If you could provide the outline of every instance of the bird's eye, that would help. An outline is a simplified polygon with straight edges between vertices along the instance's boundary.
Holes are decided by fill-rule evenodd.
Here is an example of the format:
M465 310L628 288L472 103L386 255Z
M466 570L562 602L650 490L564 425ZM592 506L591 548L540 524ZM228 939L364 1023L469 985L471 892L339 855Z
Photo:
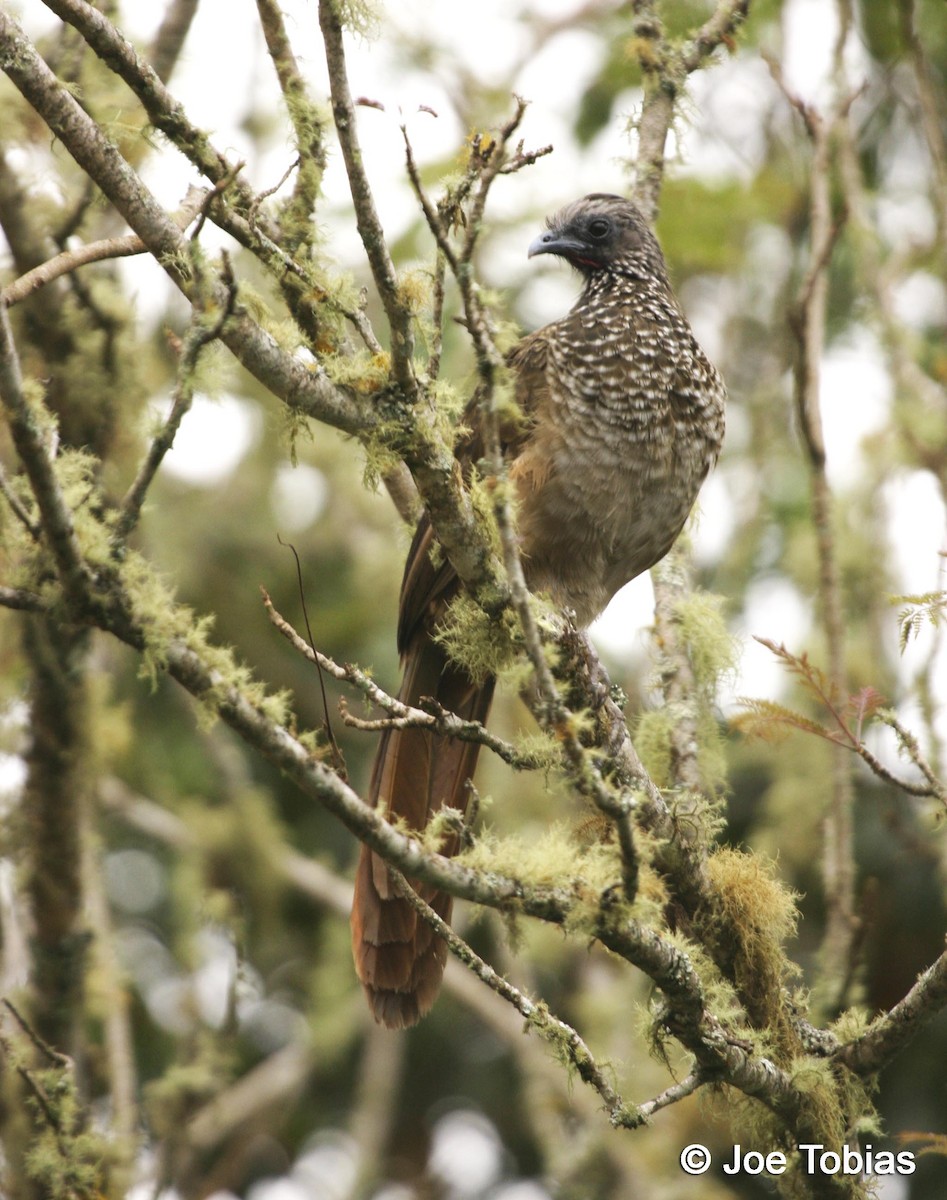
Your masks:
M601 218L595 218L589 222L588 231L592 238L599 241L604 239L610 231L610 223L607 219Z

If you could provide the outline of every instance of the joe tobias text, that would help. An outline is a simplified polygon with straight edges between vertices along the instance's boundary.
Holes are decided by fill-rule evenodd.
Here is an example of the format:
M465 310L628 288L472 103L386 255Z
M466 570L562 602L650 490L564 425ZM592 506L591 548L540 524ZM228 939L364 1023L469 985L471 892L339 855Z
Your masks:
M817 1144L800 1144L798 1150L803 1157L804 1170L808 1174L864 1176L905 1175L914 1173L916 1167L913 1152L875 1151L870 1144L863 1148L844 1145L838 1152ZM722 1170L727 1175L759 1175L763 1173L776 1176L784 1173L787 1166L787 1155L777 1151L766 1154L753 1150L745 1150L737 1143L730 1163L723 1163Z

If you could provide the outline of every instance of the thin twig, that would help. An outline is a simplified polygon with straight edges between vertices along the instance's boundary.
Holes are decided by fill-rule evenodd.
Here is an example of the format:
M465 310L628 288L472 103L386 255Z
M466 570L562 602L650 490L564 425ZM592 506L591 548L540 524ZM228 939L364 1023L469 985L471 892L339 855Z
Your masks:
M150 60L159 79L166 83L171 76L178 60L198 7L199 0L170 0L151 47Z
M325 131L296 60L286 29L282 11L276 0L257 0L257 7L268 50L272 59L294 133L298 153L297 164L299 168L292 196L284 212L281 224L283 229L291 231L294 252L303 248L310 252L316 235L316 224L311 218L318 196L326 162Z
M8 997L2 997L2 1003L12 1015L23 1032L38 1051L55 1067L73 1072L74 1068L73 1060L67 1055L57 1050L40 1036Z
M188 295L191 281L183 267L188 251L180 230L99 127L52 72L6 8L0 7L0 58L7 76L143 241L178 288ZM299 414L313 416L350 433L365 432L378 424L378 413L368 400L338 388L322 369L281 348L240 305L221 331L221 338L243 366L267 388ZM50 7L76 26L110 65L142 89L142 103L156 101L154 123L180 147L193 149L215 182L232 177L232 165L210 153L204 136L187 123L182 110L166 93L160 81L101 13L90 5L71 0L50 0ZM245 197L248 210L254 199L237 176L230 189L237 199ZM223 303L223 282L219 282L217 301Z
M700 29L693 41L684 46L681 56L683 66L688 73L694 72L702 66L707 58L722 44L730 46L734 35L746 19L751 0L718 0L717 8L713 14Z
M925 777L929 786L925 791L913 791L912 787L898 780L892 780L900 787L919 795L933 795L947 806L947 788L944 783L937 775L922 752L915 736L902 725L895 714L887 710L880 710L877 717L890 727L897 736L900 747Z
M89 593L91 575L80 548L71 512L56 475L41 425L33 408L24 394L22 376L5 303L0 303L0 400L6 409L13 440L30 482L39 510L41 524L65 589L73 601L83 601Z
M447 945L451 953L492 990L513 1006L526 1020L528 1029L533 1030L562 1054L584 1082L594 1089L602 1099L613 1127L636 1128L644 1123L644 1114L626 1103L611 1085L586 1044L575 1029L550 1012L546 1004L534 1002L482 959L419 895L400 872L391 869L390 875L398 892Z
M125 540L137 525L145 498L165 456L171 448L183 418L191 408L195 385L195 373L198 361L205 347L218 338L236 303L236 286L228 256L223 254L221 275L226 287L226 303L212 314L209 324L206 315L196 307L192 309L192 321L185 336L179 361L171 409L160 431L154 438L134 480L121 503L115 527L116 538Z
M809 261L789 322L798 346L794 370L797 417L809 460L813 524L816 532L819 567L819 595L827 644L829 686L834 695L846 695L845 632L841 585L833 526L833 497L827 474L820 402L820 374L825 335L828 288L828 270L842 217L833 219L831 201L831 174L835 129L844 121L857 92L841 93L833 113L827 119L787 88L780 72L771 62L770 71L789 102L802 117L812 145ZM854 796L850 762L840 746L832 753L832 794L826 818L823 857L823 877L827 900L827 920L822 952L823 980L836 992L827 999L830 1011L845 1006L844 981L851 977L851 961L858 924L855 911ZM836 46L835 74L840 83L843 79L842 54L845 39L841 30Z
M41 533L41 528L33 519L15 491L1 462L0 464L0 493L7 503L11 511L30 536L33 541L39 540ZM0 298L0 304L4 303Z
M319 0L319 20L325 47L334 119L345 164L358 229L390 327L393 375L408 399L415 398L418 389L413 366L414 340L411 311L401 296L396 275L364 166L357 130L357 117L348 82L341 19L337 0Z
M49 606L45 600L36 593L25 589L15 588L0 585L0 606L14 610L39 613L48 611Z
M465 217L466 233L459 253L452 245L442 216L427 197L416 166L406 129L402 126L409 177L434 238L460 289L466 327L473 341L481 387L479 397L485 452L498 485L493 488L494 507L512 605L518 617L527 655L534 672L536 685L528 700L544 728L552 730L565 751L573 783L615 823L623 866L623 881L628 899L633 899L637 888L638 864L631 814L634 800L627 794L616 794L590 760L575 731L573 716L562 701L546 656L543 638L536 621L524 573L508 493L499 417L494 401L497 378L506 368L495 341L490 319L481 301L470 267L490 188L507 159L507 146L525 114L526 102L517 96L514 112L490 142L471 147L471 162L480 161L479 174L467 173L472 199Z
M943 99L934 81L934 73L915 24L915 0L897 0L902 36L908 50L921 110L921 125L934 171L934 207L941 253L947 253L947 138L944 133L944 116L937 98Z
M352 685L370 701L390 714L388 718L375 721L365 721L351 714L344 703L340 702L343 721L354 728L371 731L395 728L426 728L445 736L476 742L492 751L503 761L516 769L531 770L541 766L544 759L517 751L515 747L493 734L479 722L465 720L443 708L433 700L421 702L425 707L412 707L386 692L368 675L353 664L339 664L305 640L276 609L265 589L261 589L264 604L271 622L299 653L337 679Z
M673 1085L652 1099L637 1105L638 1111L644 1118L649 1118L659 1111L694 1093L707 1082L699 1071L691 1073L678 1083Z
M103 239L74 249L64 251L29 271L4 287L0 293L0 298L9 307L21 302L40 288L56 279L90 263L141 254L148 251L147 245L135 234Z

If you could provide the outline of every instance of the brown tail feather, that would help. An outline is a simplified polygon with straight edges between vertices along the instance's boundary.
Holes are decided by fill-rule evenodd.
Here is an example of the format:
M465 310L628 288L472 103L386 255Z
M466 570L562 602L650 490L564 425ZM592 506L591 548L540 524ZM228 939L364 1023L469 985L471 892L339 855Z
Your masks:
M356 968L376 1020L393 1029L412 1025L429 1011L439 990L447 954L446 944L420 919L410 904L396 893L383 860L363 845L356 874L352 921L352 940ZM441 737L423 729L387 730L377 752L371 783L371 798L391 816L401 818L413 829L423 830L438 810L446 806L466 811L468 791L466 786L474 771L479 751L477 744ZM426 695L466 719L485 720L492 699L494 680L475 685L465 672L449 662L443 650L425 632L419 631L404 657L405 672L399 698L414 706ZM445 921L450 921L452 897L416 881L411 881L417 891ZM444 854L456 853L456 838L441 847Z

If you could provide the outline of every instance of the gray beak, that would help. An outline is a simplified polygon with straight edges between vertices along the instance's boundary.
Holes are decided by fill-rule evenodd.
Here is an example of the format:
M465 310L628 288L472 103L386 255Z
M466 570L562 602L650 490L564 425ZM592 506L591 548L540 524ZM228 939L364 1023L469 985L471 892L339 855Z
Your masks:
M528 258L541 254L554 254L566 257L578 254L588 254L588 249L576 239L563 234L555 230L548 230L532 241L528 249Z

